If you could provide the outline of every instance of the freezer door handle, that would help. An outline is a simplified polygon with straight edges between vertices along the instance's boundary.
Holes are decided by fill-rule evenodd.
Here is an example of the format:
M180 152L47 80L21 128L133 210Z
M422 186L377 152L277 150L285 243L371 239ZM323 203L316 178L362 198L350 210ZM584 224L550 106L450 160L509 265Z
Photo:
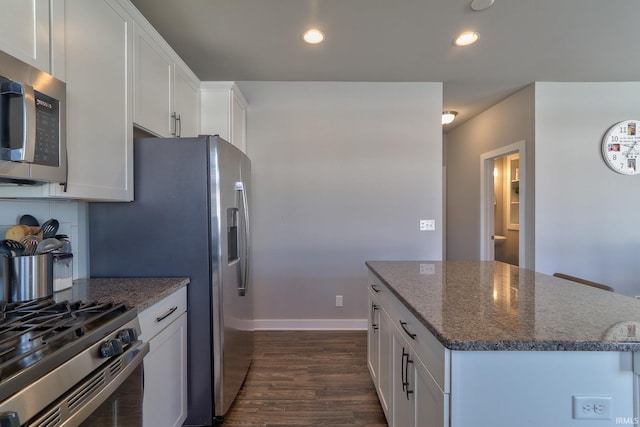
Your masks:
M240 285L238 288L238 292L240 296L246 295L249 279L249 264L250 266L249 253L250 232L249 221L249 210L247 192L243 182L236 182L235 189L240 193L243 206L243 210L244 240L242 247L244 254L244 264L241 268L243 272Z

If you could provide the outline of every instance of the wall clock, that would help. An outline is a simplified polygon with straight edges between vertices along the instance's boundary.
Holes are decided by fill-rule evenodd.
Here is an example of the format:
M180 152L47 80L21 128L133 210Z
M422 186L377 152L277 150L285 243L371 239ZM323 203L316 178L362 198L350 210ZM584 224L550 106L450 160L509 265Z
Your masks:
M640 342L640 322L636 321L622 321L611 326L604 334L603 339L607 341L620 342Z
M606 164L613 170L621 174L628 175L640 174L640 120L626 120L615 124L606 131L601 144L603 158Z

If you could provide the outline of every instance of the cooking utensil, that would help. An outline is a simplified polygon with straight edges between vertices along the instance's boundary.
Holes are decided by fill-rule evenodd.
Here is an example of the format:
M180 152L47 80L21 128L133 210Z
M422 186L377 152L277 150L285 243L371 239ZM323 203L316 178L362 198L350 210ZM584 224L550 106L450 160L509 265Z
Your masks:
M26 236L32 233L31 227L24 225L15 225L8 228L5 234L5 239L7 239L19 241Z
M27 214L23 215L19 218L19 223L20 225L24 225L32 227L39 227L40 225L37 219L31 215Z
M36 250L36 254L45 254L56 250L62 247L64 243L57 239L53 238L47 238L40 241L37 245Z
M21 256L25 249L24 245L18 241L9 239L5 239L0 242L0 246L6 251L9 251L10 256Z
M37 236L32 234L27 236L26 236L19 241L25 246L24 256L25 255L31 255L35 254L36 249L39 242L40 242L40 238Z
M53 238L57 232L59 227L59 221L55 219L50 219L45 221L37 232L32 233L38 235L41 231L43 234L43 238L45 239L49 238Z

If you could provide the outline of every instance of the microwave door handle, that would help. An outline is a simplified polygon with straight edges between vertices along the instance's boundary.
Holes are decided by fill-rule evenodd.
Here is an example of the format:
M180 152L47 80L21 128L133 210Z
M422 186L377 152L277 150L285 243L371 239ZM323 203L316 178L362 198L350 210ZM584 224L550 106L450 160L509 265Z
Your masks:
M36 120L35 95L33 87L29 84L23 83L23 97L24 119L23 144L23 157L22 161L31 163L35 160L36 124Z
M2 85L2 89L0 95L14 97L22 97L22 102L17 112L22 118L21 122L22 130L22 140L19 147L14 146L11 142L9 147L5 147L8 151L8 156L3 155L3 159L12 161L33 163L35 156L35 126L36 122L35 97L33 87L28 84L19 82L9 82Z

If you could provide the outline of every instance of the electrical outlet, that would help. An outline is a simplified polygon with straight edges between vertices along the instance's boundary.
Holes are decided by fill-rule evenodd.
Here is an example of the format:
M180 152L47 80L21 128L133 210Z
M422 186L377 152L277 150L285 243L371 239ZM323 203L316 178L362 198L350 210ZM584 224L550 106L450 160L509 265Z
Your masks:
M612 400L611 396L574 396L572 398L572 405L573 419L611 419L611 410Z
M435 220L420 220L419 223L419 230L422 231L434 231L435 229Z
M341 295L336 295L336 307L342 307L343 305L343 296Z
M421 263L420 266L420 274L423 275L431 275L435 274L435 265L433 264L427 264Z

